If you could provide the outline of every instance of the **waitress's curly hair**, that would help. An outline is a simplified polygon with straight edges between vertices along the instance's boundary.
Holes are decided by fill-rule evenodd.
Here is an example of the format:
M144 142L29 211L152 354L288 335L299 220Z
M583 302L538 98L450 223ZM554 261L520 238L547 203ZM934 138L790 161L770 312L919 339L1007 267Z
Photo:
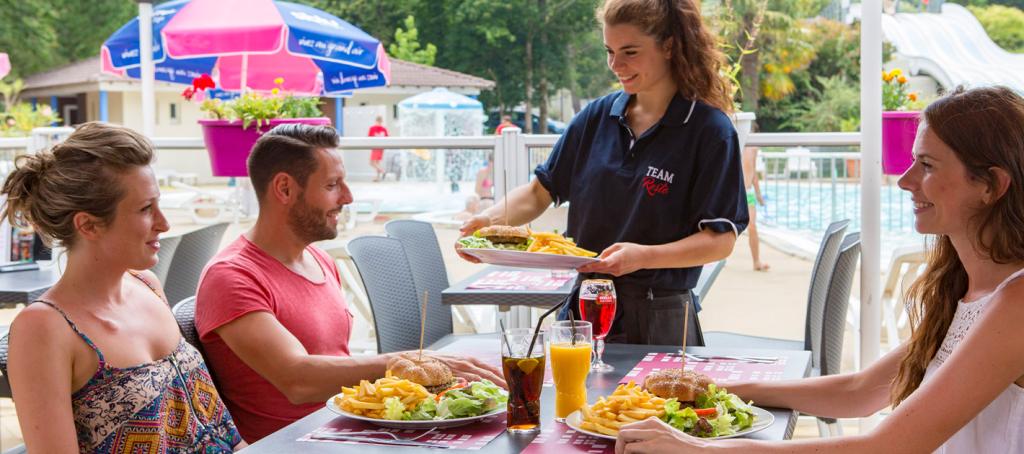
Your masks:
M726 62L715 37L705 25L702 19L699 2L692 0L605 0L604 4L595 11L598 21L605 25L631 24L637 27L661 43L672 40L670 65L672 74L680 93L690 99L699 100L730 114L734 109L731 82L720 73Z

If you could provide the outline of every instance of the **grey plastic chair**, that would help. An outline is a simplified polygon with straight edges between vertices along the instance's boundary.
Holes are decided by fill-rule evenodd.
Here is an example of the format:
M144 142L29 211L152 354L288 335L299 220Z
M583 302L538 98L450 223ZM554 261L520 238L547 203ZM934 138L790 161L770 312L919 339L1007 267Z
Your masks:
M706 296L712 285L724 267L726 260L725 259L706 264L702 267L701 273L695 286L692 291L699 304L705 304Z
M158 263L150 269L156 276L161 284L164 284L168 274L173 257L181 241L181 236L160 237L160 249L158 252Z
M819 371L821 362L820 356L821 332L829 284L837 259L844 232L849 224L849 220L840 220L829 225L823 237L812 272L807 304L807 313L805 319L805 335L803 341L771 338L724 332L704 332L706 345L710 347L745 348L756 348L786 350L807 350L812 352L812 367Z
M841 244L835 268L829 283L821 333L821 357L820 368L816 374L822 376L840 373L845 332L847 324L846 319L854 277L857 272L861 249L860 232L855 232L846 236ZM826 427L831 436L842 436L841 428L835 418L818 418L820 424L824 424L825 428L819 426L819 431L824 432Z
M197 288L202 271L211 258L217 253L222 238L228 226L228 222L208 226L183 235L171 261L166 280L164 280L164 291L168 302L180 301L196 294Z
M421 298L424 292L429 292L425 336L425 345L429 345L443 337L453 332L452 309L441 304L441 292L449 287L449 283L446 268L438 241L432 225L426 222L411 220L395 220L387 223L384 228L389 237L395 238L401 241L412 273L417 295Z
M0 337L0 398L13 398L7 372L8 354L9 342L8 344L9 326L2 326L0 329L1 334Z
M386 353L419 348L420 332L421 295L417 293L413 275L401 241L395 238L375 236L365 236L353 239L347 244L347 249L360 275L369 300L374 322L379 353ZM424 336L424 346L433 342Z
M172 312L182 334L185 340L203 354L203 349L199 338L199 334L195 326L196 299L194 295L181 301L173 306Z

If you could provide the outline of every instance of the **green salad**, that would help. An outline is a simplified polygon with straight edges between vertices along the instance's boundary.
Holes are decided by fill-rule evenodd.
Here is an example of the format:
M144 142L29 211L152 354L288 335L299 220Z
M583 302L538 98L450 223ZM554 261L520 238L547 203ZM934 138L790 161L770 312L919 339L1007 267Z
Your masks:
M709 438L730 435L750 427L754 421L754 412L750 403L743 402L739 397L723 388L719 388L713 384L709 384L707 393L698 396L695 402L695 407L680 408L680 404L675 398L669 399L664 404L665 414L661 419L675 428L693 436Z
M462 387L451 388L437 395L426 398L410 410L397 396L384 399L385 408L384 419L393 420L439 420L472 417L489 413L507 404L508 392L488 380L484 379L479 381L471 382Z

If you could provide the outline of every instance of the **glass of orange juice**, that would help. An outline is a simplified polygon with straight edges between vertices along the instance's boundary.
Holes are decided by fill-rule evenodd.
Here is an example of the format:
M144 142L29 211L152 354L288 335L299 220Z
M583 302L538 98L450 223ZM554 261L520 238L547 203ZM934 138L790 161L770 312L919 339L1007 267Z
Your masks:
M548 329L549 355L556 392L555 416L557 421L563 421L570 414L587 404L586 378L590 370L590 363L592 355L592 325L588 321L567 321L554 322Z

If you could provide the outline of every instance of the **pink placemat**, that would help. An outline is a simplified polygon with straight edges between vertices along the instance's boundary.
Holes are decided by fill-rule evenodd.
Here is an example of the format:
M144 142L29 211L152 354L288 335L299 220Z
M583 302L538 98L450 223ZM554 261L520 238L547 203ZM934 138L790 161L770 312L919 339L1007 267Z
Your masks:
M564 424L555 422L543 422L541 432L521 453L526 454L559 453L574 452L596 454L614 454L615 442L611 440L595 437L578 432Z
M685 368L699 372L708 376L717 382L737 381L739 380L762 381L781 380L786 367L787 361L786 357L781 357L773 363L754 363L715 358L706 362L688 361ZM674 353L649 353L629 372L624 376L620 383L626 383L630 381L642 385L645 377L652 372L667 368L678 368L681 361L681 355Z
M471 450L479 450L506 430L506 418L504 413L493 417L486 418L479 422L458 427L440 429L415 441L418 441L448 446L452 448ZM339 416L312 432L301 437L297 441L339 443L357 445L370 443L359 441L343 441L311 439L313 435L319 433L341 433L365 431L387 431L405 438L413 437L426 431L424 430L405 430L384 428L360 421Z
M562 287L565 283L574 278L574 276L568 275L553 277L550 271L538 271L513 270L509 271L493 271L470 284L465 288L479 290L512 290L535 291L553 291Z

